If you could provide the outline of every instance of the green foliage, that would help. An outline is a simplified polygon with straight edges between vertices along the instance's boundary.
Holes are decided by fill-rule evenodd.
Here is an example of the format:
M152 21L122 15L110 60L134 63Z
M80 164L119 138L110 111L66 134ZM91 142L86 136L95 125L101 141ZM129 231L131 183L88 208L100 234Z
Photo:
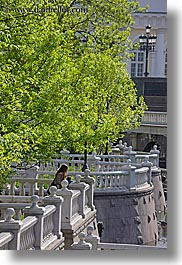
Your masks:
M130 27L134 22L131 14L140 9L138 1L119 0L111 1L102 0L94 1L80 1L78 7L84 7L86 11L76 12L74 8L77 1L41 1L25 0L6 1L2 0L0 8L0 128L0 173L2 177L1 186L6 180L12 162L35 161L42 159L49 159L56 151L65 147L83 153L85 140L89 151L95 150L100 146L105 144L108 140L113 141L120 137L122 132L134 126L139 126L140 118L144 113L146 106L142 98L137 99L135 87L126 70L125 62L129 56L128 50L133 48L130 39ZM63 10L58 12L58 6Z

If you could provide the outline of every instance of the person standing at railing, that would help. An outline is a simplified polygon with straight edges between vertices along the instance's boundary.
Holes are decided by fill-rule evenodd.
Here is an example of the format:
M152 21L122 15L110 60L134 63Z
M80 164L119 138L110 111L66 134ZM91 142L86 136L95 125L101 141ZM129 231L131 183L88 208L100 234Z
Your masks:
M72 182L71 177L66 176L68 175L68 165L64 164L62 164L57 170L55 174L55 177L53 181L52 182L49 187L47 191L47 194L50 195L50 193L49 189L51 186L55 186L58 188L56 189L61 189L62 187L61 183L65 178L68 182L68 185Z

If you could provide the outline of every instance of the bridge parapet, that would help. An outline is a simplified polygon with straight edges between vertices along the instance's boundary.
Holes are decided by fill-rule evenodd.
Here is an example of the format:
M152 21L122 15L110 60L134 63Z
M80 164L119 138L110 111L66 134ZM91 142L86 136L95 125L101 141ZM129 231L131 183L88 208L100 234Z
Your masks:
M143 117L142 116L141 124L151 124L162 125L166 125L167 127L167 112L160 112L150 111L146 111Z

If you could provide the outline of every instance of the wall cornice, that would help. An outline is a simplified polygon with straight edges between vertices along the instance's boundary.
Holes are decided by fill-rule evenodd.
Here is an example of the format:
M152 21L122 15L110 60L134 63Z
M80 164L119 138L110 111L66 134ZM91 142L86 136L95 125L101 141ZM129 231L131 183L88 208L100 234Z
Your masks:
M131 28L135 29L139 29L144 27L149 24L153 27L151 28L158 28L167 30L167 14L165 13L134 13L133 16L135 20L135 25L131 26Z

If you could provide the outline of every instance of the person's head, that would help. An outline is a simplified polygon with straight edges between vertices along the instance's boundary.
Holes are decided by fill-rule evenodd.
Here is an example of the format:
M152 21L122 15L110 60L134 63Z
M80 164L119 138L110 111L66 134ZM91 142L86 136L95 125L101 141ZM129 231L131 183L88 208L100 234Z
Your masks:
M55 175L56 175L56 178L58 174L61 173L62 173L64 179L67 175L68 173L68 165L64 164L62 164L58 169Z

